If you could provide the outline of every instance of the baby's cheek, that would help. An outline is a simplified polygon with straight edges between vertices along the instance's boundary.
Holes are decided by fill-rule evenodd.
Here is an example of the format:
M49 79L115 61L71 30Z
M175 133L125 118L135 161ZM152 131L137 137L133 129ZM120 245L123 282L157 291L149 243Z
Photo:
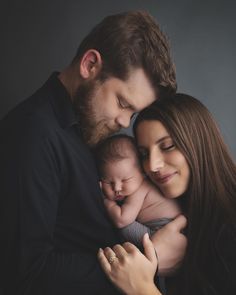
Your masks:
M104 194L107 198L112 198L114 195L114 193L110 187L103 185L102 189Z
M133 193L138 189L139 185L136 181L131 181L133 182L130 182L126 184L125 185L123 188L125 193L131 194Z

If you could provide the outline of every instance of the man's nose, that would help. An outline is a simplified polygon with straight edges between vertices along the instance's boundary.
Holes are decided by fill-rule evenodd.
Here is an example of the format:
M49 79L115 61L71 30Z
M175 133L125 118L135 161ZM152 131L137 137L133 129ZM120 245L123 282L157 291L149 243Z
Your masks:
M121 114L117 117L116 122L117 124L123 128L128 128L130 124L131 116L128 114Z

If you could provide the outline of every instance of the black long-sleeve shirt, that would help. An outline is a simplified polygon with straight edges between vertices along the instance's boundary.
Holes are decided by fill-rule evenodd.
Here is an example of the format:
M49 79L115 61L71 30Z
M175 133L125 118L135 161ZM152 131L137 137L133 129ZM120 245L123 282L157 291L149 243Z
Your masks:
M97 172L91 152L81 139L78 125L69 95L54 73L42 88L11 111L0 123L0 224L0 255L1 283L4 287L6 294L42 294L46 295L61 294L116 294L115 290L105 277L98 264L96 256L99 247L104 247L119 242L117 235L108 218L104 209L98 182Z

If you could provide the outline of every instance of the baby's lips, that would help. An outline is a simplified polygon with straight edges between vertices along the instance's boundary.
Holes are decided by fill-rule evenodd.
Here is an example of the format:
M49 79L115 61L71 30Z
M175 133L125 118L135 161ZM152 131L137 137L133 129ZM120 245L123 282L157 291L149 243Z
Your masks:
M124 196L120 195L118 197L117 195L115 199L116 201L119 200L117 201L122 200L124 199Z

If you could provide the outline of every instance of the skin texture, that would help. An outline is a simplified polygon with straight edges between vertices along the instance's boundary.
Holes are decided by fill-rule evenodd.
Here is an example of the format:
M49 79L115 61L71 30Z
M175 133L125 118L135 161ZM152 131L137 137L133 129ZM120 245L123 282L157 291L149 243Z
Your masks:
M59 76L60 80L64 84L71 96L74 106L77 111L80 124L84 139L88 145L93 146L101 140L123 128L129 127L132 116L155 101L157 97L153 87L143 69L139 68L131 69L129 75L128 79L124 81L115 77L109 77L103 83L99 79L99 75L102 65L102 60L98 51L94 50L88 50L84 55L79 65L65 69Z
M164 198L154 185L145 178L141 169L137 164L138 158L137 160L134 155L120 160L106 162L102 168L103 176L101 180L101 184L104 195L104 203L110 217L117 227L120 228L127 226L136 220L142 223L148 222L148 221L160 218L175 218L181 212L176 201ZM120 200L125 200L121 207L116 202Z
M186 160L180 151L176 149L173 142L163 124L158 121L145 121L140 123L137 130L137 141L139 150L142 158L144 170L151 179L160 189L164 195L169 198L176 198L185 192L188 186L190 171ZM120 260L119 254L115 262L110 265L107 260L113 254L112 249L116 254L116 248L104 250L103 255L100 250L98 256L102 267L110 279L114 283L127 294L138 294L138 290L142 293L145 289L147 294L160 294L156 287L154 287L153 276L153 269L150 265L150 258L146 251L142 254L129 245L128 249L132 248L133 252L129 253L129 261L124 260ZM152 237L153 244L149 241L153 248L155 248L158 256L158 273L165 276L173 274L179 266L184 256L187 243L186 237L181 232L186 226L187 220L182 214L174 220L155 233ZM126 250L127 245L125 244L119 248ZM146 238L144 238L144 250L146 245ZM143 274L143 271L148 276L148 280ZM125 277L121 276L123 272L127 275Z
M128 243L123 244L123 247L119 245L114 246L112 250L110 247L103 249L105 250L100 249L98 254L98 258L104 271L108 275L112 282L116 283L117 287L126 292L124 294L133 295L142 295L146 294L153 295L159 295L161 294L156 288L153 281L157 266L157 259L153 245L148 236L149 235L145 233L143 241L145 257L133 244L126 242ZM110 264L107 259L111 256L115 256L114 261ZM132 272L126 265L128 265L132 268ZM127 286L133 286L133 288L127 288ZM146 282L145 284L142 282Z
M154 120L152 121L144 121L139 124L136 135L137 136L138 148L141 156L143 167L146 173L157 187L162 191L163 195L167 198L177 198L183 194L187 190L190 174L188 163L183 155L175 146L169 134L166 129L160 121Z
M98 254L98 259L102 268L110 280L126 294L135 295L155 295L161 294L159 290L156 287L153 279L158 265L158 274L165 275L170 275L176 269L183 258L187 244L187 241L184 235L179 232L186 226L187 219L182 215L179 215L176 219L165 226L152 236L152 242L145 233L143 241L144 250L144 254L141 253L137 247L130 243L125 243L122 245L117 245L112 248L99 249ZM110 264L108 261L110 257L115 255L117 257L114 262ZM156 249L157 256L156 256L154 248Z
M95 145L101 140L120 128L129 126L131 117L137 112L148 106L158 98L156 93L151 83L143 69L139 68L131 68L128 78L124 81L114 77L110 77L106 80L102 82L98 79L102 66L102 59L100 53L94 49L90 49L84 54L79 62L66 68L58 77L67 90L70 95L73 104L77 112L83 138L86 143L91 147ZM162 252L161 263L165 264L169 257L166 257ZM179 257L175 257L175 263L179 262ZM152 282L152 286L147 286L153 290L154 287ZM163 232L168 235L168 231ZM146 257L142 256L143 260ZM176 232L177 235L181 233ZM173 232L170 232L173 236Z
M139 189L142 184L144 177L141 171L136 163L136 159L133 157L123 159L106 163L102 168L103 172L102 180L102 188L103 192L108 199L112 201L119 200L123 197L132 195L134 193Z

